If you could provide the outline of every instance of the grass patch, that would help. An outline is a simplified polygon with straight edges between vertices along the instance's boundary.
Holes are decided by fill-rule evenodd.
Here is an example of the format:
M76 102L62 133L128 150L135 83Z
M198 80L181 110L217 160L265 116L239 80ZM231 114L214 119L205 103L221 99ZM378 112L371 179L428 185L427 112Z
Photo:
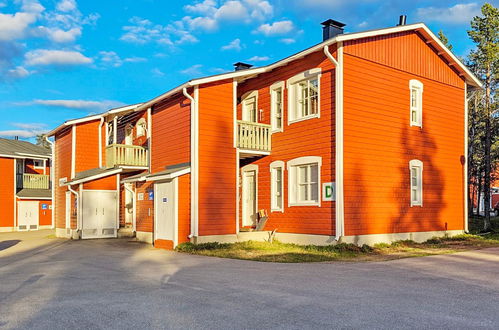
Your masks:
M452 253L461 251L491 247L499 247L499 234L490 234L485 236L471 235L462 235L451 237L435 237L423 243L418 243L411 241L398 241L391 244L381 243L371 246L366 245L360 246L343 243L325 246L287 244L276 241L272 243L252 241L233 243L204 243L200 244L184 243L175 248L179 252L208 256L237 259L267 262L295 263L306 262L345 261L381 261L412 257Z

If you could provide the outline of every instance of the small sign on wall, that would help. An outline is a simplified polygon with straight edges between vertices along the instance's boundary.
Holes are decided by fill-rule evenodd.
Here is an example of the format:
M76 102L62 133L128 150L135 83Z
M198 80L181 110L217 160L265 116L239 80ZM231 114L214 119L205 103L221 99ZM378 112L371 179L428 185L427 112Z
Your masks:
M335 183L336 182L329 182L327 183L323 183L322 188L323 186L322 193L322 200L325 201L335 201L336 194Z
M137 194L137 198L139 201L143 201L144 199L144 193L139 193Z
M46 204L41 204L41 209L43 210L47 210L48 209L48 205Z
M163 197L162 199L163 203L167 203L168 202L168 198L167 197Z
M154 200L154 192L153 191L149 191L148 194L149 201L150 200Z

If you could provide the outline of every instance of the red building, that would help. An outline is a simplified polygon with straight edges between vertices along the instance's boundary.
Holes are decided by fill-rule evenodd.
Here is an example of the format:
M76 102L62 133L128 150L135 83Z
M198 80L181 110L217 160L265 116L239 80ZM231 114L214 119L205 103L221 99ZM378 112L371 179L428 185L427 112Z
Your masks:
M0 232L34 230L52 228L52 203L51 182L51 150L23 141L0 138L0 171L1 175L0 186Z
M303 51L264 67L253 68L238 62L234 72L191 80L147 102L68 122L50 132L55 138L56 175L55 214L58 235L84 238L117 236L121 233L135 233L137 238L169 249L182 242L232 241L268 238L268 231L276 229L278 240L300 243L331 244L340 241L360 244L405 239L420 241L436 235L463 233L467 228L465 195L466 151L466 90L482 86L475 76L421 23L364 32L343 34L343 24L329 19L324 24L324 41Z

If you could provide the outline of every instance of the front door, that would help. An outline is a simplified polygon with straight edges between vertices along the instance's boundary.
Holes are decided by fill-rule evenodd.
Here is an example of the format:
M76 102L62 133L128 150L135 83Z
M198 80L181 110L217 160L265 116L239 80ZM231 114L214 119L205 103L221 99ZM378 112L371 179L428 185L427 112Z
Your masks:
M258 121L257 114L258 116L257 109L257 99L256 95L252 95L250 94L249 96L245 98L242 102L242 106L243 110L242 117L243 121L252 122L256 122Z
M117 195L115 191L99 191L85 190L82 195L82 239L93 238L111 238L117 236L117 225L118 221L117 206Z
M156 239L172 241L174 248L177 242L176 227L176 179L172 180L167 182L155 183L155 192L154 196L155 202L155 218L154 239Z
M257 178L255 170L249 170L243 171L242 180L242 198L243 202L242 209L242 226L252 226L256 225L257 208L256 191L256 182Z
M27 230L34 230L38 229L39 212L38 207L39 209L39 202L29 201L18 202L18 230L22 231Z

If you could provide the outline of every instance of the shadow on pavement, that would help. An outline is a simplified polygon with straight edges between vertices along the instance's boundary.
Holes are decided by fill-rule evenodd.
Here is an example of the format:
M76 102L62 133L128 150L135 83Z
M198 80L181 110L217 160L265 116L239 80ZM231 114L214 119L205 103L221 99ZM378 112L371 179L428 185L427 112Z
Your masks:
M0 251L5 250L12 247L13 246L17 245L22 240L8 240L0 242Z

